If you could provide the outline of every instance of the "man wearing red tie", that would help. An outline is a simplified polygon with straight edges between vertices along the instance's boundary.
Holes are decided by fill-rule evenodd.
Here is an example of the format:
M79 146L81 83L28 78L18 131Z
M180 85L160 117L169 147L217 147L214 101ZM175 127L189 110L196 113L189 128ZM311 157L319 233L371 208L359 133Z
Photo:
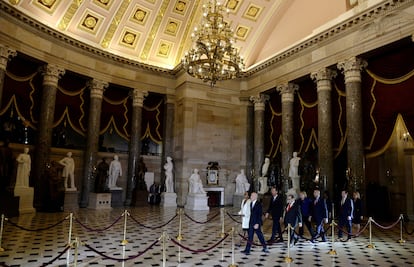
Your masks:
M291 246L296 244L298 240L298 238L295 232L296 225L297 226L302 227L302 216L300 206L298 201L295 201L295 197L293 193L288 193L287 200L287 205L285 210L284 221L285 227L288 227L288 223L293 229L290 230L290 244L287 244Z
M263 247L262 252L268 253L269 251L267 248L266 242L265 242L263 234L261 230L262 220L262 207L261 203L257 200L257 194L256 192L252 192L250 197L251 203L251 209L248 234L248 239L245 250L241 252L247 255L250 255L251 244L253 243L253 238L255 232L259 240Z

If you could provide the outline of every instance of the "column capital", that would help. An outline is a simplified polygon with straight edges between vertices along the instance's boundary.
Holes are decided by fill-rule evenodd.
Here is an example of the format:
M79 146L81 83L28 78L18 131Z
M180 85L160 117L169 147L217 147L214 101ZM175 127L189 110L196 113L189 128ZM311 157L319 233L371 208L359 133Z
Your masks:
M143 103L146 96L147 97L148 95L148 91L143 91L139 89L135 88L131 90L132 98L132 106L135 107L143 107Z
M297 84L291 83L286 83L277 86L276 89L280 94L281 96L281 102L294 102L294 93L299 90L299 86Z
M257 96L250 96L250 101L254 103L254 109L255 111L260 110L264 111L265 109L265 103L271 98L268 95L264 94L260 94Z
M348 59L338 63L337 66L338 69L342 70L343 73L345 77L345 83L354 82L361 82L361 71L368 66L366 61L360 58L354 57Z
M170 94L166 94L165 97L165 103L168 104L175 104L175 95Z
M43 81L43 86L48 85L56 87L58 83L58 81L65 73L65 69L54 64L47 64L47 65L40 67L40 71L43 76L44 76Z
M95 98L102 99L104 90L109 86L109 83L101 80L95 79L88 81L87 85L90 89L90 96L91 98Z
M1 44L0 45L0 70L6 70L7 64L11 57L15 57L17 54L16 50L14 50L8 47Z
M311 79L317 84L317 92L325 90L330 92L332 88L331 84L331 80L337 76L337 72L333 70L327 68L323 68L316 72L312 72L310 75Z

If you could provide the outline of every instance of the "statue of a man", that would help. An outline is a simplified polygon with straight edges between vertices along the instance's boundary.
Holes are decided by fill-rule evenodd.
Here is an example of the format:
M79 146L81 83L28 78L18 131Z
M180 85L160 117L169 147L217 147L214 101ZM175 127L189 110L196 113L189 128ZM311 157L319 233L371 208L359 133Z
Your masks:
M173 174L173 165L172 158L168 156L167 159L166 163L164 164L165 176L165 184L166 192L169 193L174 193Z
M95 193L102 193L107 192L107 183L109 171L109 166L106 162L106 158L102 158L102 161L98 164L96 168L95 187Z
M249 183L245 174L244 169L241 169L240 173L237 176L235 180L236 182L236 194L243 194L248 191L249 191L250 187L250 183Z
M72 157L72 152L68 152L66 157L65 157L59 161L60 164L64 166L62 173L62 177L64 177L64 185L66 191L71 190L69 191L76 190L76 188L74 182L74 177L75 163L73 158ZM70 185L68 188L68 177L70 180Z
M204 191L202 182L200 178L199 171L198 169L194 169L193 174L190 176L189 181L189 193L198 194L205 194L206 192Z
M262 166L261 173L261 177L259 177L259 188L258 193L263 194L267 193L268 189L267 182L268 172L270 164L270 162L269 158L266 157L264 162Z
M295 177L299 177L298 169L301 158L297 156L297 152L293 152L293 157L290 161L289 173L289 177L293 178Z
M18 164L17 168L16 183L15 187L29 187L29 177L31 169L31 158L29 154L29 148L24 148L24 151L21 155L20 153L16 159L16 160Z
M109 189L118 189L117 185L116 184L118 177L122 176L122 168L118 155L115 155L114 158L115 159L111 161L109 168L109 180L108 185Z

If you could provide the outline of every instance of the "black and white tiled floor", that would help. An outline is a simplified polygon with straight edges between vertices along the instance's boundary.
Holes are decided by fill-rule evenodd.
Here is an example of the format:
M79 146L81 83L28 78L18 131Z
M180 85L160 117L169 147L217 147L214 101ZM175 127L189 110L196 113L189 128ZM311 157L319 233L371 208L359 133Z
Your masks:
M401 245L396 241L400 238L399 225L388 231L373 226L373 242L376 249L368 249L368 229L363 235L348 242L334 243L337 256L328 255L331 248L331 242L313 244L304 240L300 241L290 252L293 262L289 264L284 262L287 255L286 244L277 243L269 246L270 254L262 253L260 247L253 247L251 255L247 256L240 252L245 247L235 247L234 262L239 266L383 266L414 266L414 237L404 234L405 243ZM167 222L177 214L174 208L143 207L128 209L132 216L127 219L126 245L122 246L124 223L124 216L110 229L100 232L91 232L74 220L72 238L77 238L92 248L112 258L125 258L133 256L145 250L165 232L171 238L176 238L178 234L179 218L177 217L166 226L161 228L155 228ZM5 222L1 247L5 249L0 254L0 266L11 266L18 267L41 266L57 257L65 248L68 241L69 218L62 223L48 230L28 231L17 228L9 222ZM202 253L194 253L179 248L171 241L166 241L166 250L165 265L163 261L162 242L158 243L142 255L124 263L104 258L82 244L78 249L76 266L227 266L232 263L231 237L210 251ZM182 215L182 245L195 250L207 249L219 241L221 232L220 215L205 224L198 224ZM77 220L90 228L101 229L111 225L125 210L115 209L105 211L81 209L73 214ZM38 229L52 225L66 217L69 213L36 213L9 219L13 222L28 229ZM197 212L185 211L187 215L198 221L204 221L221 211L217 207L207 212ZM69 257L66 252L49 266L66 266L68 261L72 267L75 259L75 250L71 249ZM226 213L232 214L238 212L232 208L226 208L225 221L225 232L229 232L232 226L237 225ZM266 219L264 226L265 237L269 236L272 222ZM156 229L145 228L136 223L131 217L142 224ZM236 246L240 239L236 234L235 240ZM412 229L414 225L408 223L408 229Z

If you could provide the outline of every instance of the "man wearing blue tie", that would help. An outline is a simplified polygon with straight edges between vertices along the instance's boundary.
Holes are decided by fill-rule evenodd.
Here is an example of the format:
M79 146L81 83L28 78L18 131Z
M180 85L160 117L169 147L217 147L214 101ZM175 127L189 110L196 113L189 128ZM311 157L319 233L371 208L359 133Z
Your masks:
M248 234L248 239L245 250L241 252L247 255L250 255L251 244L253 243L253 238L255 232L259 240L263 247L262 252L268 253L269 251L267 248L266 242L265 242L263 234L261 230L262 220L262 207L261 203L257 200L257 194L256 192L252 192L250 197L251 203L251 209Z
M311 205L311 216L309 216L309 221L314 221L316 226L316 231L312 237L311 241L312 243L314 242L317 235L321 236L322 242L326 242L325 232L323 227L324 223L328 223L328 212L326 203L325 199L320 197L320 191L318 187L314 191L314 199L312 204Z
M353 208L354 210L353 204L353 200L349 198L348 197L348 191L346 190L342 190L341 195L341 199L338 217L339 217L338 230L338 238L342 241L347 241L351 239L352 231L352 226ZM345 231L349 232L346 240L342 239L343 231L344 227L346 227Z

